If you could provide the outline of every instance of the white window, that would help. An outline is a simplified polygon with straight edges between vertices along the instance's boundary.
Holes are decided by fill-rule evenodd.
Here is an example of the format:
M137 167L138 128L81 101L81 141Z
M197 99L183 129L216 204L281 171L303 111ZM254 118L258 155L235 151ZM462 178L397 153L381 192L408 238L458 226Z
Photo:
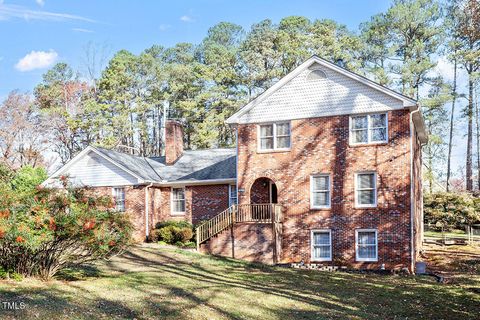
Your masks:
M355 203L356 207L374 207L377 205L377 201L376 172L366 172L362 173L355 173Z
M259 150L285 150L289 149L291 144L290 139L290 122L283 122L281 123L275 123L269 124L259 125Z
M332 261L332 249L331 234L331 230L311 230L311 261Z
M315 209L318 208L330 208L331 199L330 182L330 175L326 174L319 174L311 176L310 182L311 188L311 208Z
M379 114L374 114L354 116L350 116L350 144L356 144L381 143L388 141L388 118L386 113Z
M355 234L356 238L356 261L378 261L378 250L377 229L358 229Z
M185 196L185 189L183 188L172 188L172 214L184 214L185 212L186 203Z
M237 195L237 189L236 185L229 185L229 206L235 205L238 204Z
M115 210L120 212L124 212L125 210L125 188L121 187L114 187L112 191L113 195L113 199L115 204Z

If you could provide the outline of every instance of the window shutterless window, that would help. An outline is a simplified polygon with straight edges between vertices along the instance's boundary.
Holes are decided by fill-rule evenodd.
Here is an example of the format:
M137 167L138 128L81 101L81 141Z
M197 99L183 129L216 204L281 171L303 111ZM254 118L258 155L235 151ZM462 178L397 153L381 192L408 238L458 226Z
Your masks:
M229 185L229 206L231 206L237 204L238 204L237 195L237 189L236 185Z
M355 173L355 203L356 207L375 207L377 204L377 195L376 176L376 172L368 172L364 173Z
M356 240L356 261L378 261L378 248L377 229L358 229L355 234Z
M269 124L259 125L259 150L282 150L289 149L291 144L290 122L283 122L281 123L275 123Z
M316 208L330 208L331 199L330 184L330 175L326 174L319 174L317 175L312 175L310 179L311 189L311 196L310 194L311 202L311 208L315 209Z
M331 234L331 230L311 230L311 261L332 261L332 249Z
M125 188L121 187L115 187L117 188L113 188L113 195L115 206L115 210L120 212L124 212L125 210Z
M387 113L381 113L379 114L373 114L354 116L350 116L350 144L357 144L380 143L388 141L388 120Z
M183 188L172 188L172 213L175 214L181 214L185 213L186 202L185 197L185 189Z

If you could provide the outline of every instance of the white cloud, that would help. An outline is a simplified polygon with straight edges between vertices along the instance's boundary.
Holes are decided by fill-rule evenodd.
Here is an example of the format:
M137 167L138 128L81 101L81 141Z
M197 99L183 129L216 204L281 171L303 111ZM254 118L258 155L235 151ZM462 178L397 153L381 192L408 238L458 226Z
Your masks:
M94 31L89 29L77 28L72 28L72 30L76 32L87 33L93 33Z
M24 57L19 60L15 66L16 69L22 72L49 67L57 60L58 54L53 50L49 50L48 52L44 51L32 51Z
M38 5L43 7L45 4L45 0L35 0L35 1Z
M159 30L161 31L165 31L171 28L171 25L166 24L162 24L159 26Z
M444 57L440 57L437 62L435 69L436 72L445 79L449 81L453 81L454 75L454 68L453 64Z
M180 17L180 20L184 22L194 22L195 20L191 17L187 15L184 15Z
M97 21L91 19L80 16L64 13L57 13L45 11L35 10L31 10L23 6L13 5L9 5L0 3L0 20L21 19L28 21L32 20L53 21L79 21L90 22L92 23Z

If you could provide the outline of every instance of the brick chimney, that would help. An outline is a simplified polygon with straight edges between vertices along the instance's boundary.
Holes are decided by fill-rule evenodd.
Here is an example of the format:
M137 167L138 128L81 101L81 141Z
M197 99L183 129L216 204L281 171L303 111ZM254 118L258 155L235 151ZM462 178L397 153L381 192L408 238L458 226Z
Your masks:
M184 137L183 126L181 122L176 120L167 120L165 126L165 159L167 165L172 165L182 156L183 152L183 139Z

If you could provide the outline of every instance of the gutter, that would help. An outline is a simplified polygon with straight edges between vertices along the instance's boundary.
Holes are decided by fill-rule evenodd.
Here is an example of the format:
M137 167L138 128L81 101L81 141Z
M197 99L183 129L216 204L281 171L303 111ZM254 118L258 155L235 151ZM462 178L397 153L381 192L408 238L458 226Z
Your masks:
M148 184L150 185L146 185L145 190L145 230L146 234L145 237L147 238L149 234L149 195L149 191L148 193L149 188L153 186L153 183Z
M414 257L415 253L414 244L415 241L414 236L414 213L415 209L414 196L414 182L413 184L414 178L413 172L414 166L414 161L413 157L414 151L413 146L414 130L415 130L413 122L413 114L420 112L420 108L418 106L417 109L410 112L409 116L410 116L409 122L410 126L410 223L411 239L410 243L411 249L411 269L413 274L415 272L414 265Z
M220 179L198 180L185 180L167 181L157 182L149 181L150 185L151 186L160 187L183 186L207 185L224 184L231 184L236 183L237 178L228 178L224 179Z

